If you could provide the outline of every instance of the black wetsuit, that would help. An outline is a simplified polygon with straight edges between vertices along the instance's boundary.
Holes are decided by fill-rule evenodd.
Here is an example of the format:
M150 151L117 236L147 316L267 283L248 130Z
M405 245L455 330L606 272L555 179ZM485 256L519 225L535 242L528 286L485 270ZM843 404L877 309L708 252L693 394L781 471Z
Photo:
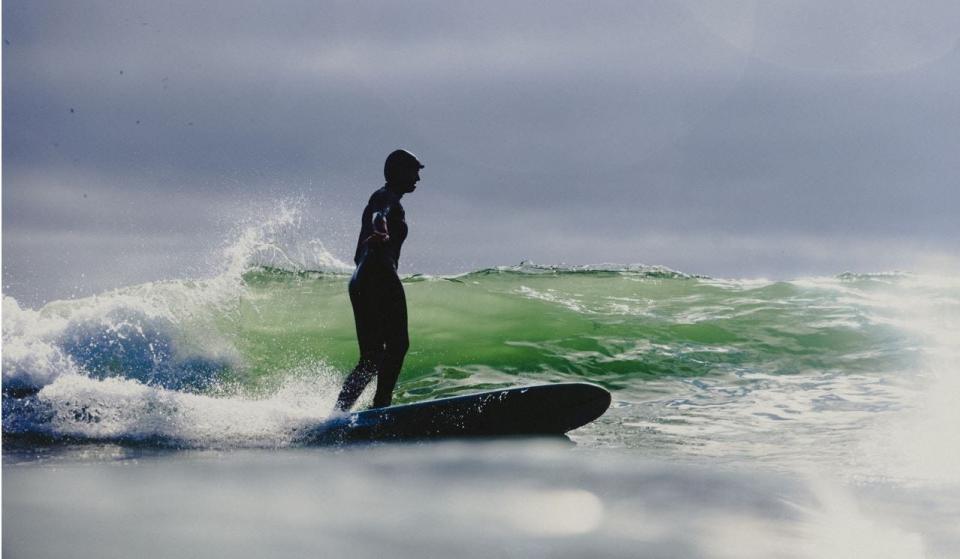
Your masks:
M409 344L405 295L397 271L401 248L408 231L403 208L400 203L401 194L385 186L372 194L363 213L362 223L355 256L356 269L349 283L349 293L353 309L361 359L345 381L337 402L337 410L347 410L351 408L368 383L377 376L377 388L372 407L384 407L390 405L393 390L400 372ZM381 219L385 220L389 241L368 241L375 230L374 222Z

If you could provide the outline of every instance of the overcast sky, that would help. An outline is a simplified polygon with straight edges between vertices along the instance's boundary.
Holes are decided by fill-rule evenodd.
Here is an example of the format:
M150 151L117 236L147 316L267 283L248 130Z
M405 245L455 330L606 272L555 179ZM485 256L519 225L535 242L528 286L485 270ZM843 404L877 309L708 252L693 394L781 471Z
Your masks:
M3 1L3 291L27 305L153 279L203 276L215 272L220 250L241 227L272 218L281 203L302 209L298 241L318 240L344 261L350 260L362 205L382 181L382 160L396 146L414 150L426 164L418 191L404 199L411 230L400 271L451 273L527 260L545 264L642 263L725 277L784 277L857 271L952 269L960 268L958 162L960 151L960 4L954 1L829 1L429 2L116 2Z

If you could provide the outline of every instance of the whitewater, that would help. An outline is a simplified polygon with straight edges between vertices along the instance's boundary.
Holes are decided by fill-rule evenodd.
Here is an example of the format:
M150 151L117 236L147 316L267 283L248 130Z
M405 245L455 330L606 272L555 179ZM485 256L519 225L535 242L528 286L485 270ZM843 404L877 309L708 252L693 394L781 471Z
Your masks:
M292 217L242 231L224 253L220 272L210 277L147 283L29 308L3 297L4 552L58 554L68 549L50 535L63 519L83 509L90 535L122 519L135 497L151 519L133 522L132 535L161 529L160 556L202 551L253 554L232 526L265 523L276 537L302 543L269 550L287 556L318 551L369 556L418 550L439 555L575 556L597 549L608 556L721 557L847 557L851 551L870 557L951 557L960 552L960 415L954 401L960 390L960 278L907 272L853 273L785 280L714 278L645 265L507 265L456 275L406 275L403 279L410 311L411 347L394 397L397 403L538 383L588 380L613 392L612 410L595 422L570 434L571 445L550 441L420 444L327 449L297 447L295 433L329 415L341 381L358 356L346 284L351 270L317 240L285 244L277 240ZM163 532L191 494L210 499L195 505L212 540ZM89 548L91 557L134 554L143 540L131 537ZM372 507L383 521L372 540L349 522L365 519ZM403 520L379 514L396 505L417 513ZM304 517L317 519L309 537L301 532ZM119 508L91 505L107 493ZM211 502L233 502L229 519ZM397 548L397 540L412 537L417 545ZM132 462L141 466L117 470L111 464ZM276 491L252 480L272 478Z

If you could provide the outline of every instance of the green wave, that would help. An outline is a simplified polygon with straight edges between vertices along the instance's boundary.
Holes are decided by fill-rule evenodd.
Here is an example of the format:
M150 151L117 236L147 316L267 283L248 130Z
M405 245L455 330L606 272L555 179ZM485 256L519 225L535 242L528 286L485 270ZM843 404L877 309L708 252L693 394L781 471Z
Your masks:
M902 275L846 275L806 282L725 281L687 275L662 268L629 267L585 268L525 266L493 268L453 277L410 276L404 279L409 311L411 346L397 392L400 402L528 381L588 380L625 393L651 379L751 372L786 375L813 371L859 373L899 370L911 360L909 336L879 317L873 298L896 286ZM250 387L273 385L290 372L319 362L346 374L358 357L351 309L346 291L347 274L323 272L291 272L261 267L244 275L245 290L233 308L219 313L214 326L240 353L242 365L234 371L235 378Z

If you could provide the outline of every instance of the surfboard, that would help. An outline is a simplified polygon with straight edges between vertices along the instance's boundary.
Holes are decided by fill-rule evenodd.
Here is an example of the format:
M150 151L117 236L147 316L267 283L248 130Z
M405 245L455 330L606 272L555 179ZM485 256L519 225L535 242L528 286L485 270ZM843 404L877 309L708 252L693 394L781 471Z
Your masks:
M611 394L603 388L589 383L559 383L497 390L350 413L332 417L319 424L301 428L295 438L298 442L308 445L370 441L492 437L527 435L561 435L599 418L611 404Z

